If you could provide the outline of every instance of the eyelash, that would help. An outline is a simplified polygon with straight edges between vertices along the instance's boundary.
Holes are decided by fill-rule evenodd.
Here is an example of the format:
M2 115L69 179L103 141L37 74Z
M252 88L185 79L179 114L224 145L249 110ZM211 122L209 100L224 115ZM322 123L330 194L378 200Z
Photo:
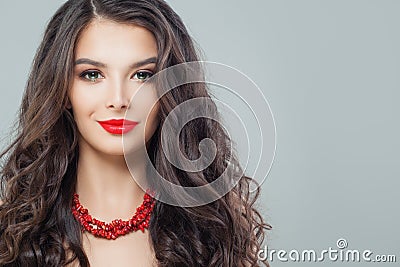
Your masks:
M93 70L87 70L89 71L85 71L80 74L79 77L90 82L94 82L98 81L96 80L101 78L95 78L92 79L84 77L89 74L98 74L102 76L99 71ZM134 76L137 76L139 74L146 74L147 76L147 78L143 79L139 79L137 80L144 81L145 81L150 78L153 74L151 71L140 70L135 73Z

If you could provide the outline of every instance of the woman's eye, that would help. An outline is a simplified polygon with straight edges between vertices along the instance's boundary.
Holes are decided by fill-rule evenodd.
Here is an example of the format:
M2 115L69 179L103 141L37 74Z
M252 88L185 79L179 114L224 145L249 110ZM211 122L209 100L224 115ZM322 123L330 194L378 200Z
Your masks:
M144 81L150 78L153 74L152 72L146 71L139 71L134 74L133 78L141 81Z
M95 82L97 79L102 78L103 78L98 71L88 71L84 72L79 76L85 79L87 79L93 82Z
M90 81L95 82L98 80L96 79L105 78L97 71L85 71L79 76L82 78ZM140 81L144 81L150 78L153 74L152 72L148 71L139 71L134 74L133 78Z

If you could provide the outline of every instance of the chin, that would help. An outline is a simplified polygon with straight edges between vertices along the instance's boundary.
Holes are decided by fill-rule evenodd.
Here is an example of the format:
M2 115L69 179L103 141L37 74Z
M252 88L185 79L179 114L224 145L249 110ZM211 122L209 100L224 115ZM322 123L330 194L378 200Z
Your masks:
M119 149L112 148L108 150L106 149L101 150L101 152L107 155L116 156L123 156L124 154L123 148Z
M125 154L124 152L125 155L130 155L136 153L136 152L140 151L141 154L143 152L141 151L145 148L143 147L130 147L132 148L126 149L124 150Z

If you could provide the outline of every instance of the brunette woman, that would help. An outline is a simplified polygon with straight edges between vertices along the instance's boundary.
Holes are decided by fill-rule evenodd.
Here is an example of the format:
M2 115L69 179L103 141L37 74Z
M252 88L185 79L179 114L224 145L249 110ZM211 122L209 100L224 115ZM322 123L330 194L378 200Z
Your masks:
M34 60L22 100L15 139L1 155L4 162L1 170L2 200L0 211L0 266L259 266L257 255L264 239L265 230L270 229L253 205L259 194L259 189L251 194L248 186L256 181L242 174L240 165L230 146L231 141L223 127L211 120L199 118L185 125L180 133L179 146L188 159L195 159L200 156L198 147L201 140L207 137L213 140L217 149L215 160L202 172L184 172L169 162L163 152L161 129L169 113L178 105L188 100L203 97L209 100L208 112L218 118L218 112L204 83L183 84L161 96L156 86L139 91L139 87L159 72L177 64L200 60L193 42L179 16L163 0L69 0L60 7L50 21ZM238 182L229 192L207 204L195 206L172 205L161 201L164 193L171 198L180 197L168 191L156 192L140 186L132 176L148 177L146 158L147 154L157 171L164 179L176 185L194 187L211 183L227 168L227 158L236 171L231 176L240 175ZM122 135L128 136L133 140L128 149L123 145ZM127 167L125 154L130 154L133 169Z

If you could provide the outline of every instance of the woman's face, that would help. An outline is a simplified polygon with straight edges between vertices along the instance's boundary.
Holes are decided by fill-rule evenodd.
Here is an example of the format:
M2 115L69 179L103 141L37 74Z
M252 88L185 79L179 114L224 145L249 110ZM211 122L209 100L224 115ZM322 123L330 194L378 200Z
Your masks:
M82 32L75 48L75 64L72 85L68 93L70 104L79 132L79 144L81 148L93 149L106 154L117 155L133 152L143 147L153 134L159 122L158 117L158 105L152 108L157 99L157 93L151 85L137 89L154 73L156 65L157 49L156 41L152 33L144 28L139 26L121 24L107 20L95 20ZM122 134L129 139L129 149L122 147Z

